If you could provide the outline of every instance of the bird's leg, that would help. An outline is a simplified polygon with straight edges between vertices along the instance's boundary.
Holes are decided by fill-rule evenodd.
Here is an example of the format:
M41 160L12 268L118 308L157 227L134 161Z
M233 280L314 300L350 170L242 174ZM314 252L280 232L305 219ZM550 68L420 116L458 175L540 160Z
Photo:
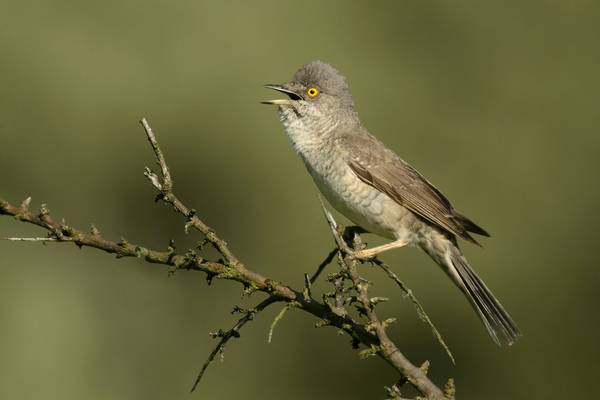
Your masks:
M356 258L364 260L368 260L385 251L398 248L403 247L409 244L409 240L402 239L401 240L397 240L393 242L367 249L359 250L353 253Z
M353 255L358 259L368 260L385 251L405 246L409 244L409 241L402 239L404 240L398 240L368 249L358 250L354 251ZM364 233L368 233L368 231L363 228L359 226L350 226L345 228L342 237L346 243L350 244L354 238L354 236Z

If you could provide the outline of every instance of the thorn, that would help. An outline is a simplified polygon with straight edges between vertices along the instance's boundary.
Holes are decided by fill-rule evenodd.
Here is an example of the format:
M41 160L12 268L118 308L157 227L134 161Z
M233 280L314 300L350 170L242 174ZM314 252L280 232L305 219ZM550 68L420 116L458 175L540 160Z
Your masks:
M91 225L90 232L92 236L99 236L100 234L100 232L94 224L92 223Z
M45 216L49 215L50 211L45 203L43 203L42 205L41 203L39 215L40 218L44 218Z
M431 363L427 360L425 360L419 368L425 375L427 375L430 364Z
M234 305L233 310L232 308L231 314L237 314L235 313L246 314L253 313L256 311L251 309L246 309L241 307L237 305Z
M213 280L216 275L215 273L211 273L207 272L206 279L207 285L210 286L211 286Z
M209 332L209 336L211 336L214 340L214 338L221 337L225 336L225 332L221 329L220 329L216 332Z
M189 210L186 216L187 220L185 225L184 226L184 231L187 235L189 232L190 228L194 226L194 223L193 218L196 216L197 212L195 209L189 209ZM206 238L205 241L207 240Z
M389 301L389 298L383 297L374 297L369 300L370 302L373 306L378 304L381 303Z
M159 178L149 167L145 167L144 170L144 176L149 179L152 184L158 191L162 192L163 188L163 186Z
M392 387L384 386L384 387L390 400L395 399L401 399L402 394L400 390L397 385L398 384L395 384L391 386Z
M174 276L180 267L179 263L174 265L171 265L168 269L168 277L170 277Z
M303 296L308 299L312 297L311 290L311 283L309 275L305 273L304 275L305 287L304 285Z
M175 241L174 239L170 239L167 249L168 255L167 262L169 265L172 261L176 253L175 252ZM171 276L177 270L177 266L173 266L169 268L169 276Z
M31 197L27 197L21 204L20 207L21 211L28 211L28 209L30 205L32 199Z

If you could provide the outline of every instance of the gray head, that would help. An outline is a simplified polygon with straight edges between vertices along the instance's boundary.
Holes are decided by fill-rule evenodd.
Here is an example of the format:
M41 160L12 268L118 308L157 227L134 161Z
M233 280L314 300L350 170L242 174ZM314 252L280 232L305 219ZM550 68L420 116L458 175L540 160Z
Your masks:
M266 88L277 90L288 95L289 99L270 100L262 103L278 105L283 119L294 118L331 118L340 119L346 117L356 118L353 107L353 101L344 77L335 69L327 63L320 61L314 61L301 67L294 75L290 82L282 84L273 84L265 85Z

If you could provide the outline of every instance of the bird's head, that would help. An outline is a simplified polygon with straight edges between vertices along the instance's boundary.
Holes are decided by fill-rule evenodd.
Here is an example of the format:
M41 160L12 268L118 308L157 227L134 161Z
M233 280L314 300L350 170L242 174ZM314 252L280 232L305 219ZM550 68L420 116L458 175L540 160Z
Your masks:
M278 105L283 119L296 118L300 119L311 118L324 118L328 119L338 116L354 115L353 101L344 77L335 69L327 63L320 61L314 61L301 67L294 75L293 79L289 82L281 84L269 84L264 87L281 92L287 95L289 99L280 99L265 101L261 103Z

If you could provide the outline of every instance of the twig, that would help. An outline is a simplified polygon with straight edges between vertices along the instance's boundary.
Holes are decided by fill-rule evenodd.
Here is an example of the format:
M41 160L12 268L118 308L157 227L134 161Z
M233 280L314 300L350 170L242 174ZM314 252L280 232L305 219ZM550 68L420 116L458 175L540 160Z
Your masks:
M146 119L142 118L140 122L155 153L156 158L162 172L162 179L155 173L150 168L146 167L144 174L155 188L159 191L159 199L172 206L174 210L187 218L186 227L190 225L205 235L207 240L218 250L230 266L236 267L241 270L245 268L233 254L228 247L227 243L216 234L213 229L200 220L195 211L184 205L172 192L173 182L163 154L159 146L154 133Z
M304 274L304 289L303 293L306 298L312 297L311 288L327 265L331 263L333 259L338 252L338 248L337 247L333 249L319 265L316 270L310 278L308 274ZM289 308L289 304L282 308L273 321L270 328L268 338L268 343L271 343L272 335L274 329L276 325L283 317Z
M314 284L326 266L330 264L331 263L338 252L339 251L337 247L333 249L319 265L316 270L313 274L310 279L310 284Z
M3 237L5 238L1 238L1 240L14 241L18 241L37 242L48 242L57 241L57 239L52 237Z
M290 302L285 305L274 318L270 326L268 334L267 342L270 343L272 342L272 338L274 330L276 326L281 320L289 309L296 306L296 304Z
M334 218L322 202L322 207L326 218L336 242L338 246L346 255L341 258L341 264L346 270L358 294L358 299L362 305L362 309L368 320L368 329L376 335L378 339L378 343L365 351L365 354L378 354L392 365L419 391L431 399L446 399L443 392L434 384L428 379L426 371L413 365L406 358L395 345L388 336L385 330L385 325L380 321L373 308L373 305L368 293L368 283L359 277L357 265L361 262L353 256L354 252L344 241L340 234L338 226Z
M222 334L216 336L222 338L217 345L212 351L197 377L191 390L192 393L199 383L208 367L214 359L216 355L223 352L226 343L233 337L239 337L239 332L246 323L253 319L253 316L278 300L272 298L268 298L253 308L243 317L232 328L226 332L218 332ZM310 286L318 277L323 270L331 261L338 251L337 247L336 249L332 250L323 262L318 266L317 270L309 280L307 274L305 274L305 290L303 294L306 298L310 297ZM290 308L298 304L295 302L289 302L282 308L273 320L269 329L267 342L271 343L274 330L276 326Z
M163 154L159 146L155 136L152 129L146 119L142 118L140 122L146 132L149 141L155 153L157 160L158 165L161 167L162 177L162 181L160 185L161 186L156 188L160 191L171 192L173 184L169 169L167 165Z
M340 316L331 311L327 305L314 299L306 299L302 292L295 290L288 286L249 270L245 269L241 271L223 262L206 260L199 256L191 257L187 255L175 253L173 249L165 251L154 250L131 243L124 239L117 241L111 241L101 236L97 230L89 234L70 226L54 221L44 206L40 212L36 213L15 206L0 198L0 215L11 216L20 221L32 224L47 230L52 234L61 233L55 242L60 243L73 243L80 247L92 247L113 254L118 258L129 257L137 257L154 264L161 264L179 269L204 272L210 277L240 282L245 286L264 292L281 301L298 303L297 308L311 314L321 320L327 320L328 324L343 330L355 340L368 346L375 343L377 338L349 316Z
M253 319L255 315L263 310L270 305L279 300L273 297L269 297L260 303L253 309L246 310L243 317L239 319L237 323L232 328L225 332L220 331L212 336L221 338L217 345L210 354L208 358L203 365L195 380L190 392L194 391L201 380L205 372L214 359L218 354L223 352L225 346L231 338L239 338L240 334L239 332L245 324Z
M455 364L455 360L452 353L439 332L422 306L413 293L411 289L407 287L405 283L389 268L389 266L382 261L376 258L371 261L385 271L388 276L396 283L413 304L416 310L418 315L422 321L429 325L434 336L443 348L453 364Z

